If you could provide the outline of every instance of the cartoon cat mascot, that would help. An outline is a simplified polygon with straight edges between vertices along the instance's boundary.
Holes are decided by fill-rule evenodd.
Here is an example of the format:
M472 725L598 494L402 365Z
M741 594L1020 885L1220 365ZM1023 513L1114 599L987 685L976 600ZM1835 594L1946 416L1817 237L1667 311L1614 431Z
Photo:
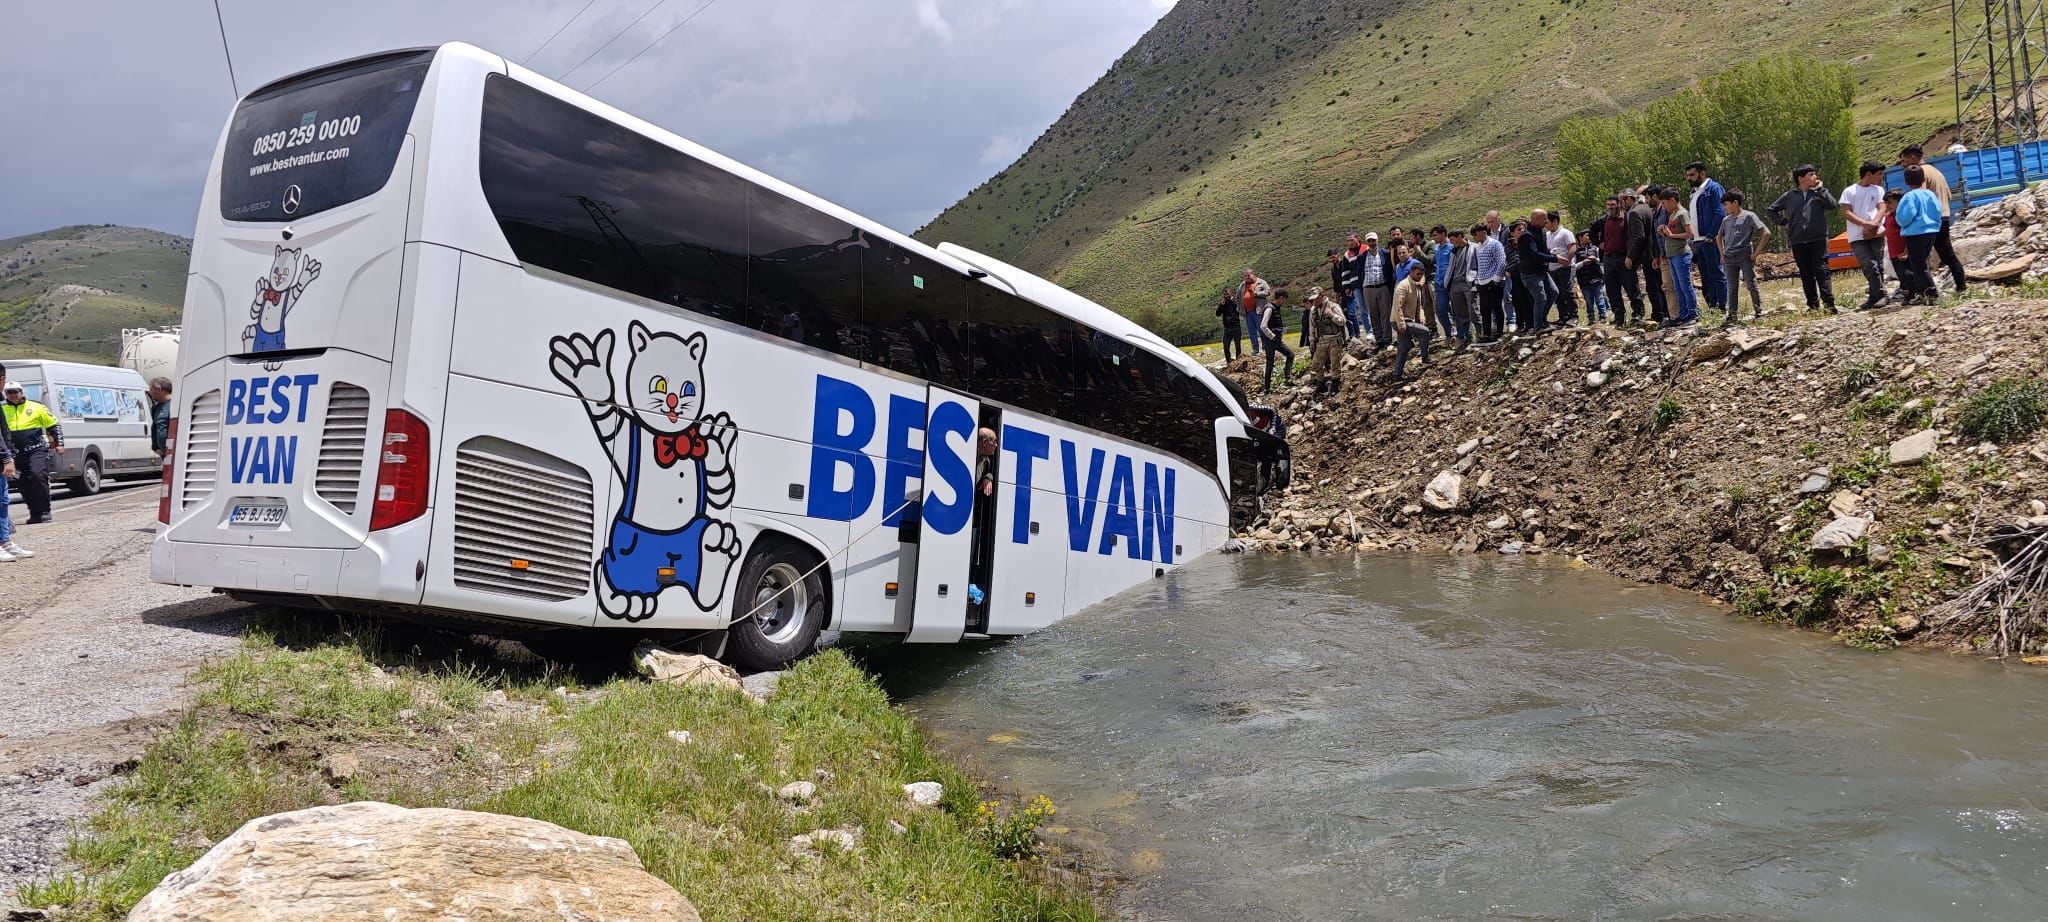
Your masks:
M719 605L728 574L741 549L737 533L728 523L707 517L707 511L729 507L735 490L731 462L737 432L727 412L705 417L704 357L708 343L701 332L686 337L654 332L636 320L628 328L629 351L622 378L615 374L613 331L604 330L592 338L579 333L551 339L550 371L581 398L623 488L607 545L595 567L601 609L610 617L637 622L653 616L663 591L680 586L704 612Z
M303 254L300 249L288 249L278 245L274 250L273 263L267 274L257 280L255 296L250 309L251 324L245 327L242 336L244 352L271 352L285 349L285 319L307 286L320 275L321 262Z

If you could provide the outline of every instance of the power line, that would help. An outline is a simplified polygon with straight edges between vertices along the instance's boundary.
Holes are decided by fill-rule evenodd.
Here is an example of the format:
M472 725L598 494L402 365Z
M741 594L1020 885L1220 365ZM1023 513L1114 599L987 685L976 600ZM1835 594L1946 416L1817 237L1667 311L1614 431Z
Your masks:
M585 12L594 4L596 0L587 0L587 2L545 41L531 53L519 62L524 65L536 56L558 37Z
M224 21L220 9L219 0L212 0L216 13L217 22L222 42L232 89L236 98L240 98L239 90L232 63L232 58L225 32Z
M627 32L636 26L657 8L665 4L668 0L656 0L642 14L626 27L622 29L603 45L561 75L558 80L566 83L568 77L585 64L608 48Z
M689 15L636 54L619 65L596 81L586 86L583 91L587 93L644 54L711 6L715 4L718 0L708 0Z

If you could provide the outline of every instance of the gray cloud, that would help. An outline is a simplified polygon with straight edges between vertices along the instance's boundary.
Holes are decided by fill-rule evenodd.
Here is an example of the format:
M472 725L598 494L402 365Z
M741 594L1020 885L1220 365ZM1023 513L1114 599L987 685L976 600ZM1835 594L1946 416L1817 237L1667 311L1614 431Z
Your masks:
M902 230L913 230L1015 156L1171 5L1171 0L721 0L595 88L593 96ZM67 224L109 222L191 233L209 157L234 102L210 4L202 0L10 4L10 54L0 58L0 124L8 128L0 158L0 237ZM321 3L220 0L243 92L287 73L362 53L455 40L469 41L517 60L526 57L582 5L580 0L355 0ZM703 0L667 0L635 24L654 0L599 0L530 63L552 77L587 59L565 82L580 89L604 77L702 6Z

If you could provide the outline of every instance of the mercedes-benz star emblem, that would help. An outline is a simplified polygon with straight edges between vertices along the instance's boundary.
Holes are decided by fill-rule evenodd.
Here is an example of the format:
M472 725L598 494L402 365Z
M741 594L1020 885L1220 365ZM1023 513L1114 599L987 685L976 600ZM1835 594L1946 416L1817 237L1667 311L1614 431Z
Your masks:
M287 187L284 193L282 207L285 214L293 214L301 207L302 192L298 185L294 184Z

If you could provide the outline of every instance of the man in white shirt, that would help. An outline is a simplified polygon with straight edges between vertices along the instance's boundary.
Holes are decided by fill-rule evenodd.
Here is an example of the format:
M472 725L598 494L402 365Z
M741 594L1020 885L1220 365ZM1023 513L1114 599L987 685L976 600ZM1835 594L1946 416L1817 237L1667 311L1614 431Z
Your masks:
M1569 325L1577 321L1577 301L1572 275L1577 249L1577 235L1562 225L1560 213L1545 213L1545 236L1547 249L1559 259L1550 273L1556 291L1557 311L1560 324Z
M1884 167L1878 163L1865 161L1860 168L1858 182L1844 190L1838 200L1846 222L1848 241L1867 283L1867 298L1856 310L1870 310L1886 301L1883 269L1887 254L1883 227Z

